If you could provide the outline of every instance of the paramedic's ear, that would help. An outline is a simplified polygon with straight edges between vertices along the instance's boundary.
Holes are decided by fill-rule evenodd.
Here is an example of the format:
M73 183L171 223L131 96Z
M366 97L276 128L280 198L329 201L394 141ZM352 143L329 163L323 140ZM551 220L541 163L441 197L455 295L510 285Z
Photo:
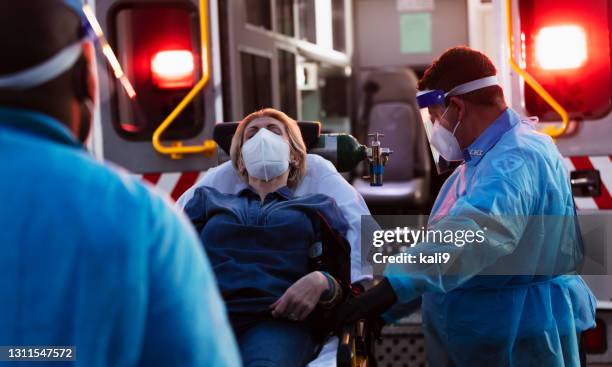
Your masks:
M95 108L96 82L94 71L93 62L95 55L95 50L92 42L83 42L83 52L81 57L77 62L74 68L73 81L74 95L76 100L73 104L73 114L72 129L74 134L83 144L88 138L93 121L93 113Z
M449 99L449 103L450 102L453 115L452 115L456 121L463 121L465 117L466 108L466 104L464 100L460 98L455 96L451 96Z

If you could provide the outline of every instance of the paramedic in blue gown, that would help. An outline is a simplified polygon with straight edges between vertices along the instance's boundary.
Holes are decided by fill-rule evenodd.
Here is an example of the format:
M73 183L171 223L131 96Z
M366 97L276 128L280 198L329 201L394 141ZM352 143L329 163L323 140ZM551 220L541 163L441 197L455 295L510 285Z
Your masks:
M551 138L537 131L532 121L521 119L517 113L506 106L502 90L497 83L495 67L486 55L465 47L457 47L447 51L428 68L419 83L417 99L425 120L434 120L429 138L433 151L443 158L435 163L458 162L459 166L444 183L434 204L427 229L460 233L482 231L484 240L477 244L431 241L418 244L407 251L415 255L424 254L449 253L452 260L445 264L389 264L381 283L356 300L347 304L338 313L338 321L349 321L383 312L388 322L406 315L406 306L423 294L422 309L427 358L430 366L576 366L584 364L584 356L579 349L580 332L595 326L595 298L577 272L583 252L569 178L561 156Z
M75 346L73 362L42 362L41 365L78 366L240 366L239 355L210 265L188 220L138 181L98 162L88 154L83 144L88 135L95 92L95 80L92 67L94 50L85 30L79 1L27 0L28 1L0 1L0 173L0 346L47 347Z
M211 260L234 329L245 366L272 366L287 367L304 365L314 357L315 343L313 327L307 319L316 306L330 307L337 303L341 296L342 288L328 272L313 271L309 265L310 251L320 241L321 217L338 235L345 236L348 224L332 198L322 194L295 196L292 191L300 182L306 171L306 149L297 122L278 110L265 109L251 114L241 121L232 140L230 155L234 167L245 182L245 188L237 194L226 194L205 186L196 189L192 198L185 206L185 211L199 231L202 242Z

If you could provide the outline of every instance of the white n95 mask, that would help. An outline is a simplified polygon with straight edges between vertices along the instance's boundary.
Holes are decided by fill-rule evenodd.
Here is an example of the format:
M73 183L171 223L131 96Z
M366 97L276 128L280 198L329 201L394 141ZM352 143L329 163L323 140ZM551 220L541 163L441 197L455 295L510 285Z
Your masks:
M272 132L265 128L261 128L258 132L243 144L242 151L242 158L249 176L265 181L269 181L279 176L288 170L289 166L290 150L288 143L280 136Z
M454 135L461 122L459 120L452 132L448 130L437 121L433 126L431 136L431 144L446 161L460 161L464 160L463 153L455 136ZM441 117L442 120L448 110L448 107Z

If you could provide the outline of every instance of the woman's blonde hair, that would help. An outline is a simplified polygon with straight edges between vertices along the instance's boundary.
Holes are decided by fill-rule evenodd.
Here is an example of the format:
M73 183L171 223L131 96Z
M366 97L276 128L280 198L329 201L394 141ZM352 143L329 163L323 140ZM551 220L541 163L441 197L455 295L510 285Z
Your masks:
M301 182L306 172L307 152L297 121L291 118L284 113L275 109L267 108L255 112L248 115L240 122L232 139L230 150L230 155L232 163L241 178L248 183L248 175L242 157L242 147L244 143L244 133L248 124L257 119L266 117L275 119L282 123L286 130L288 136L290 149L290 156L289 173L287 186L293 189Z

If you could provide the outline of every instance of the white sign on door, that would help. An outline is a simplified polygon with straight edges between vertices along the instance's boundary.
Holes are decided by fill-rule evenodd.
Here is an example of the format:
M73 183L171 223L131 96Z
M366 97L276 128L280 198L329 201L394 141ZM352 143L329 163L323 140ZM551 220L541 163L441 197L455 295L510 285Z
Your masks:
M398 12L414 12L433 11L435 6L434 5L434 0L397 0L397 8Z

